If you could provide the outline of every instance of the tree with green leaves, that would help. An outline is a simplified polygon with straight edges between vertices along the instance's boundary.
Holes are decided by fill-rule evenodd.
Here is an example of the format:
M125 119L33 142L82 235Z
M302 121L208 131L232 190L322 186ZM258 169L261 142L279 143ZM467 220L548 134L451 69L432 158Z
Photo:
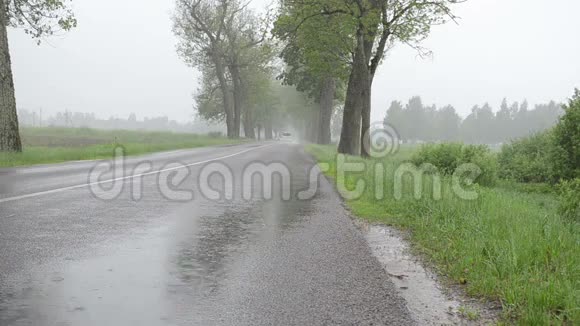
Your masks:
M453 106L449 105L443 107L439 109L435 106L424 106L420 97L416 96L410 99L408 103L404 107L400 101L393 101L388 109L384 122L395 128L403 141L457 141L459 136L459 130L461 123L461 119Z
M369 142L365 137L366 132L370 127L371 97L372 82L386 52L396 42L405 43L423 52L420 44L429 34L432 26L455 18L451 11L450 6L465 0L284 0L297 10L293 16L297 30L309 20L321 16L333 16L340 20L342 25L349 34L353 43L344 109L343 127L339 147L339 152L349 154L358 155L363 148L362 155L369 156L366 150L369 146L360 146Z
M256 138L255 129L257 124L264 126L266 130L271 129L272 122L270 118L275 119L277 108L272 98L273 70L268 64L269 60L263 47L256 47L252 49L254 61L239 66L239 73L237 86L232 80L235 75L231 74L226 74L229 96L231 103L235 102L232 95L236 93L235 88L238 87L239 97L237 106L241 110L240 114L243 121L244 136L251 139ZM195 108L199 116L206 120L216 122L225 120L225 113L223 109L223 102L224 98L214 66L210 65L199 65L202 76L200 86L195 96Z
M555 178L559 180L580 179L580 90L576 89L574 94L567 105L563 105L564 113L554 129L554 157L553 161Z
M208 113L212 113L216 103L220 103L224 113L213 115L226 120L228 138L240 138L240 132L245 92L242 70L251 65L263 64L268 61L268 46L264 44L266 27L261 26L264 21L253 12L247 8L247 4L237 0L221 0L217 1L205 0L177 0L177 7L174 19L174 32L179 38L178 54L189 64L199 69L205 74L201 93L196 97L203 102L198 104L198 108L209 109ZM246 129L246 136L252 137L252 130ZM213 94L219 94L222 98L217 102ZM219 91L214 90L213 84L217 84Z
M247 91L244 70L263 69L272 59L272 54L270 45L266 42L266 35L268 20L260 17L254 12L246 7L247 5L242 5L233 0L229 0L241 9L227 21L226 31L227 51L225 55L227 65L230 77L232 82L234 106L234 121L236 128L237 136L239 136L242 115L246 116L244 117L244 128L246 138L255 138L254 129L250 122L252 121L252 114L244 104Z
M229 23L241 9L234 5L228 0L213 1L207 0L177 0L176 11L174 17L174 32L179 39L178 52L185 62L192 66L208 71L212 71L218 82L220 90L222 108L227 127L227 137L234 138L239 134L236 130L232 100L230 96L230 88L227 78L227 64L225 56L227 50L226 35L226 29Z
M226 110L224 110L224 95L219 81L216 75L215 69L213 65L200 65L199 68L201 75L200 85L194 97L194 108L198 115L205 120L213 122L221 122L226 120Z
M513 119L513 115L507 102L507 98L503 98L499 111L495 114L495 124L496 126L495 135L497 139L504 139L509 134L509 130L511 126Z
M248 66L243 72L245 83L245 113L244 122L246 136L247 134L246 129L251 129L253 132L255 128L260 126L264 128L265 136L266 139L273 139L273 132L276 121L281 120L280 101L276 95L274 86L276 82L273 77L271 69L260 67L254 67L250 70ZM258 133L251 136L260 138L260 133L258 129Z
M67 4L68 0L0 0L0 151L22 151L22 146L20 138L13 78L7 32L7 27L23 27L26 34L40 41L43 37L51 35L60 30L69 30L76 26L77 22Z
M436 130L435 131L434 136L431 140L435 141L437 140L441 140L449 142L457 141L459 136L459 130L461 122L461 118L457 113L454 107L450 105L447 105L440 109L436 112L434 121Z
M304 92L318 104L312 115L313 120L310 124L311 129L307 133L307 140L321 144L329 144L331 139L331 121L335 105L335 100L341 98L341 86L348 78L349 61L352 45L351 32L339 17L327 16L314 16L297 26L296 16L304 15L308 7L304 7L292 1L285 1L281 3L280 12L275 23L274 34L284 43L280 56L285 61L285 68L280 77L286 85L291 85L296 87L298 91Z

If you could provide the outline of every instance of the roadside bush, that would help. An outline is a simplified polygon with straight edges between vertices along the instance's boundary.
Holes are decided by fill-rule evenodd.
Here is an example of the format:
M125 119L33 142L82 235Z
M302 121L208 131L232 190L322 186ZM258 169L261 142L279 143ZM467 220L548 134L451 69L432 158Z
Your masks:
M565 218L580 222L580 177L572 180L566 181L562 181L559 186L560 197L559 212Z
M501 302L504 311L498 325L576 325L580 319L578 288L580 259L578 244L580 240L580 223L568 223L558 214L556 197L551 194L520 192L518 187L529 187L537 185L500 181L498 187L479 187L477 200L460 200L450 188L450 182L443 182L442 198L438 201L429 196L423 196L419 201L412 198L414 189L410 183L403 190L402 199L396 199L394 187L384 187L384 195L380 200L374 191L368 191L359 199L345 201L354 214L372 223L379 223L408 230L415 249L428 257L451 282L460 283L470 295ZM308 149L320 162L331 165L326 173L333 182L344 182L341 186L351 189L355 188L359 175L341 181L337 179L336 150L329 146L310 145ZM401 163L409 160L406 150L415 150L403 147L401 152L381 160L385 165L387 171L394 171ZM377 180L373 169L367 169L368 173L363 175L370 189L375 189ZM395 183L393 174L387 174L386 184ZM570 203L574 203L574 195L569 195ZM424 189L432 189L427 182ZM366 161L353 158L353 162ZM369 167L375 162L366 162ZM436 145L431 145L426 150L431 149ZM551 187L543 183L541 187ZM450 152L457 151L456 146Z
M554 130L553 168L555 181L564 180L570 180L576 178L580 178L580 90L576 89L574 95L567 105L563 106L564 114L560 119Z
M441 144L431 144L423 145L413 157L412 162L417 165L428 163L432 164L438 168L440 172L446 175L453 175L459 166L468 163L474 164L480 168L482 172L473 182L486 186L491 186L495 184L497 177L497 161L494 155L490 151L488 147L484 145L466 145L458 143L443 143Z
M544 183L551 182L553 178L552 173L552 160L551 153L553 146L553 139L552 132L548 131L523 138L515 141L509 144L505 144L498 155L499 170L498 174L500 178L527 183Z

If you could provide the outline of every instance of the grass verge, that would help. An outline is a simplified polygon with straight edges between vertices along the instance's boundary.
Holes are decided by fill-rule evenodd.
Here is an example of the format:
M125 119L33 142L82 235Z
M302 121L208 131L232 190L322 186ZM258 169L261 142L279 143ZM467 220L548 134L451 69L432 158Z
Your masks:
M184 134L164 132L148 132L117 130L98 130L83 128L23 128L21 132L23 143L23 153L0 153L0 167L6 167L23 166L81 160L107 159L113 156L115 147L120 145L124 147L126 155L136 155L169 150L238 143L242 140L233 140L220 137L214 137L191 134Z
M413 246L435 265L440 273L451 281L463 285L468 295L500 301L503 307L505 322L526 325L571 325L580 321L580 229L578 223L563 219L557 213L557 201L553 194L537 192L525 192L506 183L493 188L472 186L479 196L474 200L463 200L454 195L450 178L442 178L442 199L434 200L432 194L433 179L424 175L422 187L423 194L419 200L414 198L413 179L408 175L402 179L402 198L394 199L395 169L408 160L413 150L404 148L398 154L382 159L365 160L348 156L347 162L362 162L367 165L364 172L347 173L344 180L338 180L336 153L334 147L311 145L307 149L319 162L329 164L330 168L326 174L341 188L354 189L357 181L363 180L366 184L366 190L361 197L347 201L354 214L369 221L390 225L411 231ZM379 185L375 177L376 163L382 163L385 169L384 186ZM377 186L384 192L383 199L377 199Z

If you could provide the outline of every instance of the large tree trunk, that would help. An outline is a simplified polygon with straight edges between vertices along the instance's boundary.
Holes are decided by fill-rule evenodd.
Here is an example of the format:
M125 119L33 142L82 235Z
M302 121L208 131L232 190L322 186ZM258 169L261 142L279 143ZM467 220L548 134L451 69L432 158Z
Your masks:
M319 102L320 108L318 122L319 124L318 131L317 144L330 144L331 140L331 120L332 116L335 93L336 84L334 79L330 77L326 77L324 81L321 91Z
M223 96L223 100L224 110L226 115L227 137L230 138L236 138L235 128L234 121L234 116L230 99L229 89L225 75L225 69L220 57L214 56L213 59L216 71L217 76Z
M366 78L365 89L362 94L361 127L360 142L361 156L366 157L370 157L371 141L370 137L371 101L372 85L374 77L375 69L373 61L376 60L380 61L382 57L382 52L384 51L383 46L379 46L374 58L371 59L373 46L374 47L378 25L376 25L367 32L364 44L365 58L365 80ZM379 9L380 6L378 1L370 2Z
M365 137L370 126L371 96L372 81L374 77L374 72L371 63L371 57L378 27L378 23L374 28L369 26L359 25L357 33L357 45L353 65L349 79L344 109L343 121L343 125L339 147L339 152L352 155L359 155L362 146L363 155L368 155L362 145L366 143ZM378 56L379 60L383 56Z
M362 97L362 105L361 120L362 124L361 137L361 156L366 157L370 157L371 142L370 135L370 127L371 105L371 98L372 84L372 80L368 80L368 85L369 85L367 90L363 92Z
M247 108L246 109L243 114L244 122L244 133L246 138L255 139L256 137L254 126L253 111Z
M318 106L314 106L315 110L311 111L310 113L310 117L311 118L306 121L306 137L308 142L314 143L318 143L318 137L319 119L319 115L320 115Z
M268 140L272 140L273 138L273 133L272 122L268 119L265 124L265 139Z
M347 88L345 103L344 108L341 135L338 148L339 153L353 155L358 155L359 153L361 114L361 99L362 93L361 89L362 85L356 83L360 82L360 78L355 77L354 70L351 74ZM357 69L353 67L355 71Z
M243 87L240 74L239 67L235 61L233 64L229 66L229 70L233 81L234 107L234 125L236 138L239 138L240 134L241 124L241 119L243 108ZM245 137L248 137L247 133Z
M366 57L364 49L364 43L361 31L357 38L357 46L353 64L348 83L344 108L341 136L338 149L339 153L354 155L359 155L360 151L361 117L363 101L364 91L368 89L368 70Z
M371 26L366 35L364 50L365 50L367 78L367 91L363 93L361 118L362 122L361 143L361 155L364 157L370 157L371 143L370 135L371 136L370 126L371 122L371 97L373 80L377 69L384 55L385 48L390 34L389 29L384 29L380 35L378 41L378 46L373 58L371 58L373 50L379 29L379 24ZM381 1L371 0L371 4L377 9L381 7Z
M11 67L11 63L6 25L7 25L7 19L5 11L5 5L4 0L0 0L0 151L14 151L18 152L22 151L21 139L20 139L13 78Z

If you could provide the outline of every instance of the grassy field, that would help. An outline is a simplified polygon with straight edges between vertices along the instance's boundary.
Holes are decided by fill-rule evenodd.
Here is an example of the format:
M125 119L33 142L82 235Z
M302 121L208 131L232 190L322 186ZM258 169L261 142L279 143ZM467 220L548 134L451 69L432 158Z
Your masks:
M0 153L0 167L22 166L47 163L54 163L78 160L88 160L108 158L112 157L115 146L122 145L125 149L126 155L135 155L162 151L233 143L237 141L220 137L213 137L191 134L183 134L164 132L148 132L117 130L99 130L83 128L22 128L21 133L24 148L22 153Z
M349 189L355 188L356 180L365 180L367 189L360 198L347 201L354 214L371 222L386 224L410 231L414 248L430 261L451 282L461 284L469 295L499 301L503 306L505 322L526 325L572 325L580 322L580 229L578 223L562 219L556 214L557 201L554 194L537 191L526 191L525 187L503 181L493 188L471 186L479 194L476 200L463 200L456 196L448 178L443 178L441 199L435 200L432 195L433 178L425 176L420 200L413 198L413 183L410 177L403 178L403 197L395 200L393 187L395 170L412 156L413 149L403 148L398 154L379 160L365 160L349 157L347 162L365 162L367 172L347 173L344 181L337 180L336 151L331 147L311 145L308 149L320 162L331 164L327 175ZM386 170L383 190L385 198L377 199L374 167L376 163L383 163Z

